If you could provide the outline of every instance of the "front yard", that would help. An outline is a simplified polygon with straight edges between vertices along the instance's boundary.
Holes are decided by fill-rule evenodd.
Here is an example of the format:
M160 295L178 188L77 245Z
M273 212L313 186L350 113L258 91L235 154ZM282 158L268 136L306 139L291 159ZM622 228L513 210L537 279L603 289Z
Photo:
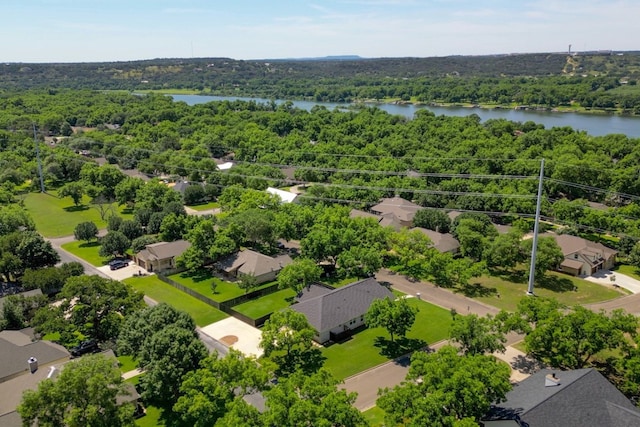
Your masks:
M74 241L60 245L63 249L80 258L88 262L92 265L98 267L108 264L109 258L104 258L99 255L100 246L100 242L94 241L88 243L83 241Z
M543 278L537 280L533 290L536 295L543 297L555 298L560 302L569 306L587 304L614 299L626 295L623 291L614 289L608 286L587 281L580 278L557 272L548 271ZM516 274L506 273L502 275L483 276L470 280L471 284L457 290L458 292L492 306L509 311L515 311L519 300L526 296L527 282L523 274Z
M228 317L225 313L212 307L197 299L161 281L155 275L143 277L132 277L124 280L124 282L129 284L149 297L158 302L165 302L177 309L187 312L193 317L196 324L201 327L218 321Z
M322 349L322 353L326 358L324 365L334 376L341 380L352 375L388 361L394 358L412 351L448 338L450 325L452 321L451 315L449 311L415 298L410 298L408 301L411 306L417 307L419 311L416 316L416 321L404 340L396 338L396 343L391 343L388 332L383 328L367 328L357 333L343 343L336 343Z

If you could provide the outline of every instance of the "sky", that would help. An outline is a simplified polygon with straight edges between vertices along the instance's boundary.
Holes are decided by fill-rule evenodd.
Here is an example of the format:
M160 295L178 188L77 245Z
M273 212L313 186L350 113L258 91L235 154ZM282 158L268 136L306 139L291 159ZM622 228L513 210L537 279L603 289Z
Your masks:
M123 61L158 58L223 57L238 59L298 58L340 55L358 55L362 57L419 57L567 51L570 43L573 51L596 50L640 50L640 43L635 29L640 18L640 0L319 0L17 0L0 0L0 62L80 62Z

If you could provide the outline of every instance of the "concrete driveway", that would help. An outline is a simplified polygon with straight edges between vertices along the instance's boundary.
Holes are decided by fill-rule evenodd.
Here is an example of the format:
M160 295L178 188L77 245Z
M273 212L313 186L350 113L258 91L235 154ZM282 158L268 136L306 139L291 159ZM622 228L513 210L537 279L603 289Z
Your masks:
M640 281L637 280L629 276L617 272L613 272L609 270L601 270L590 276L584 277L584 280L605 285L610 287L615 285L628 290L634 294L640 293Z
M129 261L129 266L115 270L111 270L109 265L102 266L97 268L101 273L115 280L120 281L134 276L140 274L146 275L151 274L131 261Z

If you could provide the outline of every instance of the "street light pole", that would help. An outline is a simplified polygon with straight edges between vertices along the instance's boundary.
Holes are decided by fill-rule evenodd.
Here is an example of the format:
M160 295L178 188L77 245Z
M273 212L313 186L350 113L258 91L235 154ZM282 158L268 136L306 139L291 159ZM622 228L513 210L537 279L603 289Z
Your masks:
M542 194L544 174L544 157L541 161L539 181L537 197L536 211L535 216L531 260L527 295L532 296L534 295L534 291L535 269L537 249L539 225L541 205Z

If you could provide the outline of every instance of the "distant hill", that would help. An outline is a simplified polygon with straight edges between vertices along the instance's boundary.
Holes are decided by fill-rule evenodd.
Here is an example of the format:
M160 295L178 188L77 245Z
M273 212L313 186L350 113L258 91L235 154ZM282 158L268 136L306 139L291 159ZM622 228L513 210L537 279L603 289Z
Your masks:
M283 61L351 61L365 59L357 55L335 55L333 56L315 57L293 58L287 58L265 59L264 61L280 62Z

